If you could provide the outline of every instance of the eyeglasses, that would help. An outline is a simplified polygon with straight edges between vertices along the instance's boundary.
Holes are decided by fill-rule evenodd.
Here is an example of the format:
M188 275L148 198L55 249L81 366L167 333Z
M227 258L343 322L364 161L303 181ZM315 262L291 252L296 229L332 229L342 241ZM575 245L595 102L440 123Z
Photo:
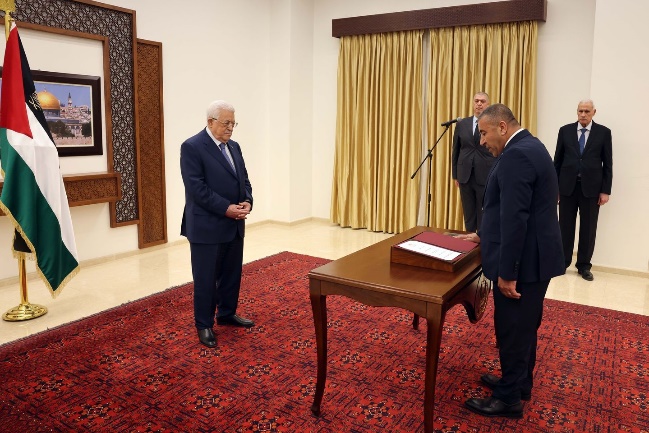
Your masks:
M215 118L211 118L211 119L216 121L221 124L227 128L232 127L233 129L237 127L238 123L234 122L227 121L225 122L219 120Z

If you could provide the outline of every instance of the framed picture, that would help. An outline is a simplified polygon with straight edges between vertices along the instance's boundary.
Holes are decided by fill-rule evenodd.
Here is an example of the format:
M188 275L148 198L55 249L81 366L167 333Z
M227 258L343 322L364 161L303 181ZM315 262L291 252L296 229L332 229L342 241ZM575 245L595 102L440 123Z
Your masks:
M38 99L44 114L60 157L69 156L102 155L103 151L102 146L101 103L100 77L32 70L32 75Z

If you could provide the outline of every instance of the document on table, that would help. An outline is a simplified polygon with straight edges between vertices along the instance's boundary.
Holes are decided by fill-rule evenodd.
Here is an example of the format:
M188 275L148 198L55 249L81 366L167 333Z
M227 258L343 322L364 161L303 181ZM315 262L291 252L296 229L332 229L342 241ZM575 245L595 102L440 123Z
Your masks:
M451 261L455 260L461 253L419 241L409 240L397 245L399 247L411 251L442 260Z

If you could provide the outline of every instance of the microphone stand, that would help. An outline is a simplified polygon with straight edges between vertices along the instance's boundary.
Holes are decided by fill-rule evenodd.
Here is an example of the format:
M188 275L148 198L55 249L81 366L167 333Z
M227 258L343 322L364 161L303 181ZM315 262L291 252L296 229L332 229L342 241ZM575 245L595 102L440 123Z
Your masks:
M426 155L422 160L419 166L412 175L411 178L412 180L420 170L426 160L428 160L428 175L427 198L427 209L426 207L427 214L426 225L430 228L430 217L431 191L432 169L432 153L435 148L441 139L448 130L450 128L450 124L445 126L445 128L435 143L428 151Z

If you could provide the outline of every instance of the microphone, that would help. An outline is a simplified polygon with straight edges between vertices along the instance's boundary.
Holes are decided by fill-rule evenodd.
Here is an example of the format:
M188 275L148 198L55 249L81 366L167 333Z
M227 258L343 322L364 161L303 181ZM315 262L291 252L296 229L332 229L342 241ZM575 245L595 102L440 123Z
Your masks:
M450 120L441 124L441 126L447 127L454 123L458 122L459 121L463 119L460 117L458 117L458 118Z

